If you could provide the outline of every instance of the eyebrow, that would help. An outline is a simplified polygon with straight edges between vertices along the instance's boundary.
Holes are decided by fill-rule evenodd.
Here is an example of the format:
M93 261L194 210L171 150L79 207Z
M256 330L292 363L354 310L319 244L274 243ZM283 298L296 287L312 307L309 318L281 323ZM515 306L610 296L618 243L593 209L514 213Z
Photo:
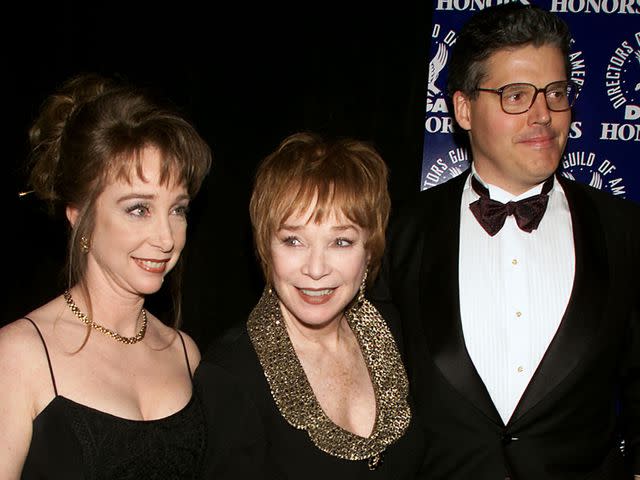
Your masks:
M157 196L154 194L150 194L133 193L122 196L118 199L118 203L134 199L148 200L152 200ZM180 201L187 200L190 198L188 194L180 194L176 199L176 201Z
M300 224L296 225L287 224L283 224L280 226L280 230L298 231L304 228L305 225ZM352 229L357 230L355 225L348 224L346 225L340 225L332 226L331 229L337 231L344 231Z

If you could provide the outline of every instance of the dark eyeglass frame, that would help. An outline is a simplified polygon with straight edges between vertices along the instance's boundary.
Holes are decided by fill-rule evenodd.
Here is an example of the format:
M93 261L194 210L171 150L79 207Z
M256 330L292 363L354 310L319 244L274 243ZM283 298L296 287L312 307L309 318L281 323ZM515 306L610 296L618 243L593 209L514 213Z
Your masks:
M540 92L544 93L545 102L548 109L554 112L561 112L570 110L573 106L580 93L580 87L576 82L569 80L560 80L551 82L541 89L530 83L524 82L518 82L507 84L497 89L483 88L478 87L474 89L474 91L494 93L500 97L500 105L504 113L512 115L517 115L528 112L535 102L537 97ZM504 106L504 101L503 92L509 88L520 85L528 87L532 87L535 91L530 104L527 108L521 111L513 112L507 111ZM552 108L549 104L549 99L546 94L549 88L559 84L566 84L566 88L575 90L575 94L566 108Z

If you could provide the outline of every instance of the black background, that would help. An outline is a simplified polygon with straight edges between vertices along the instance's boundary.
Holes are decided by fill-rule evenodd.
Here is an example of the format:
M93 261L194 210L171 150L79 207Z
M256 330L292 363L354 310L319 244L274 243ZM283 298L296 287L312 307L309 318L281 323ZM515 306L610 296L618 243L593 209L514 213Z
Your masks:
M225 326L244 320L262 290L262 279L253 253L247 207L255 165L287 135L300 130L311 130L334 136L351 136L374 143L390 166L390 186L394 209L419 192L431 4L427 1L377 3L359 2L265 2L224 4L216 2L60 2L24 3L5 12L4 55L5 102L6 172L3 176L5 257L7 270L2 324L15 319L60 293L64 283L59 274L64 260L66 237L65 224L48 218L39 201L31 195L19 199L17 193L25 187L23 165L27 155L27 130L43 99L68 77L84 70L119 75L161 92L184 111L213 149L214 167L193 205L185 254L184 327L203 349ZM163 313L163 294L150 301L153 312Z

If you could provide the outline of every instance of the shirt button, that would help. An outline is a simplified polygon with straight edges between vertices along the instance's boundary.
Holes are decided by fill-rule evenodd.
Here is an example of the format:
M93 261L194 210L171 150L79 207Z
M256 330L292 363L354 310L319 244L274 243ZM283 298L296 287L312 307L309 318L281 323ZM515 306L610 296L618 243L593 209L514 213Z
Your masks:
M516 259L512 259L511 263L514 265L517 265L518 264L518 260Z
M518 318L522 316L522 312L518 311L514 314L518 317Z
M518 366L520 367L517 367L517 371L520 373L521 373L525 370L524 369L522 366Z

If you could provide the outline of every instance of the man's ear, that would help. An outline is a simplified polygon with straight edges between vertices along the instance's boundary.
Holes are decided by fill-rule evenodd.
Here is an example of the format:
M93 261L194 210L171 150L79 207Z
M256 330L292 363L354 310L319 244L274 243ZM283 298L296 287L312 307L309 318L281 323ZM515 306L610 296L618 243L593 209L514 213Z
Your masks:
M465 94L460 91L456 91L452 96L455 118L460 127L467 131L471 130L471 105L470 100Z
M65 210L66 216L72 227L74 226L77 220L79 213L79 211L77 207L71 206L67 206Z

